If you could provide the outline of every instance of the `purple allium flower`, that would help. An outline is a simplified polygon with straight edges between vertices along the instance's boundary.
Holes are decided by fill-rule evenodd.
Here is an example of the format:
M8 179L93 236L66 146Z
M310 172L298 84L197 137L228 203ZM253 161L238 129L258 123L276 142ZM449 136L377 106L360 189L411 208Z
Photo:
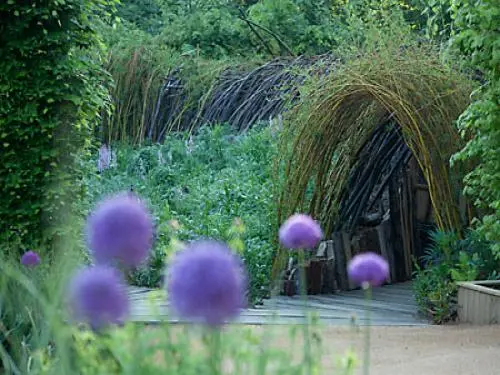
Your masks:
M323 235L320 227L316 221L315 221L309 216L302 214L295 214L287 219L283 224L279 231L279 239L282 245L290 249L310 249L316 247L320 241Z
M106 200L100 204L89 218L87 225L87 230L89 246L94 258L98 264L112 264L116 263L126 266L136 266L146 259L152 244L153 236L153 224L149 213L141 201L132 194L122 194Z
M367 283L371 286L378 286L382 285L389 275L389 267L387 261L379 255L372 252L369 252L357 255L350 261L348 267L348 274L350 279L359 285Z
M245 297L246 281L241 260L223 243L214 241L199 241L191 244L185 249L175 255L172 263L168 269L168 295L173 308L180 315L185 318L215 326L221 325L226 321L237 316L245 303Z
M122 323L128 314L129 307L126 287L118 271L110 266L99 265L80 270L76 273L71 282L69 292L69 301L75 319L89 323L94 329L98 329L106 325L115 323L116 324Z
M21 264L27 267L32 267L37 266L40 262L41 260L39 256L36 252L29 250L22 255L21 260Z

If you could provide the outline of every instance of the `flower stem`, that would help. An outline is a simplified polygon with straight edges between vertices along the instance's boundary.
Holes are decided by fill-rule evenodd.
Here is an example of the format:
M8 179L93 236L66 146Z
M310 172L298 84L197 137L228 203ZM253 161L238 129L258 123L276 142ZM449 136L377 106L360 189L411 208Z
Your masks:
M209 346L210 359L209 357L210 373L213 375L219 375L222 373L221 370L222 355L221 350L221 331L217 328L211 328L209 334L208 332L209 338L208 342Z
M372 287L367 282L362 286L365 292L365 325L366 323L365 329L364 348L363 375L369 375L370 351L370 344L371 322L371 307L372 291Z
M300 249L298 252L298 262L300 279L299 283L300 287L300 293L303 303L304 322L303 326L304 344L304 358L306 366L306 374L312 374L312 360L310 339L309 328L308 310L307 283L306 273L305 266L305 261L304 250Z

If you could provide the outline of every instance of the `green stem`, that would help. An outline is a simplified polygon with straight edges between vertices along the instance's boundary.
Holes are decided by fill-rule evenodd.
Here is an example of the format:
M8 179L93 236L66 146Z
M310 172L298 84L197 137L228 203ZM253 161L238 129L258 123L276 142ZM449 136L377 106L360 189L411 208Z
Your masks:
M363 373L365 375L369 375L370 351L370 343L371 337L370 339L371 327L371 307L372 291L372 287L368 284L364 284L363 288L365 292L365 325L366 323L365 329L364 350Z
M216 375L221 375L221 364L222 360L221 351L221 331L217 328L213 328L215 329L210 329L209 336L209 344L210 360L209 358L210 364L210 368L211 374Z
M306 365L306 374L312 374L312 359L311 350L309 329L308 308L307 286L306 282L305 261L304 250L300 249L298 252L298 263L300 279L300 292L303 303L304 317L303 331L304 339L304 358Z

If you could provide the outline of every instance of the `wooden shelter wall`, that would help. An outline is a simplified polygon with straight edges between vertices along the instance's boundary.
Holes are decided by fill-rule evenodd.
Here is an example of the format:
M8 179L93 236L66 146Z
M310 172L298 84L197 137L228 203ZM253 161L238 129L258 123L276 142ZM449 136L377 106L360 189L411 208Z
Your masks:
M428 189L426 184L422 182L421 172L415 160L411 158L407 165L391 180L384 195L389 199L389 210L385 214L383 219L378 225L369 227L357 227L354 231L350 232L341 229L333 233L331 243L334 255L333 277L326 276L322 291L332 292L334 289L349 290L356 288L354 284L348 280L346 269L349 262L355 255L367 251L372 251L381 255L388 260L390 271L388 283L401 282L411 280L414 267L414 261L419 259L423 254L428 238L426 231L429 226L433 227L432 210Z

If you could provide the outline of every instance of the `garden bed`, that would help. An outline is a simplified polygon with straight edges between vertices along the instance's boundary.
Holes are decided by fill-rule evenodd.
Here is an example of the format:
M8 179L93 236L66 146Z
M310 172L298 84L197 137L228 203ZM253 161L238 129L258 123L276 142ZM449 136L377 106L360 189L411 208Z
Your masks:
M500 323L500 280L494 281L482 281L462 282L458 283L458 313L459 321L474 324L496 324Z

